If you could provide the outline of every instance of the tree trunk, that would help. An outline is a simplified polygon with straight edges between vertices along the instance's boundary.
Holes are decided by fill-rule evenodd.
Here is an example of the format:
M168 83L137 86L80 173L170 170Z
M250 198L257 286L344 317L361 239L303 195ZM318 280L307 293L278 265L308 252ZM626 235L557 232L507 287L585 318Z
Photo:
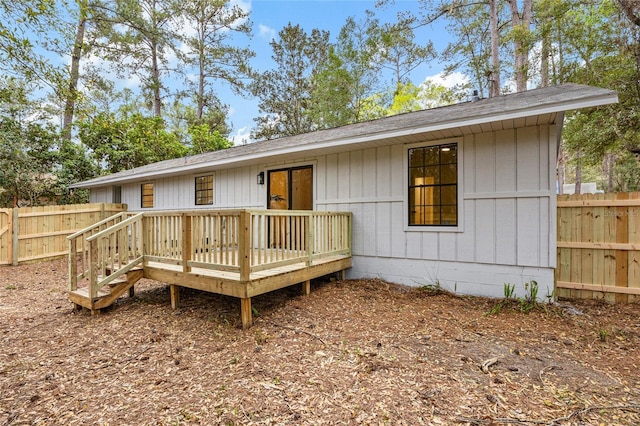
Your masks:
M157 48L157 44L154 44L152 48L152 82L154 117L161 117L161 93L160 74L158 62Z
M202 122L203 113L204 109L205 83L205 69L204 71L205 64L204 51L204 47L203 47L200 54L199 61L199 76L197 102L197 115L198 123Z
M605 175L607 179L607 185L606 192L614 192L614 172L615 158L615 154L610 153L605 156L603 167Z
M511 11L511 20L512 27L515 31L519 27L521 34L515 34L514 38L515 68L516 90L519 92L527 90L528 70L528 58L529 50L527 44L522 42L522 34L528 34L530 29L532 10L532 0L523 0L523 6L522 17L519 13L517 0L508 0Z
M549 71L550 43L550 37L547 30L542 37L540 70L541 82L541 87L548 87L550 82Z
M500 96L501 86L500 72L499 43L498 19L497 12L497 0L490 0L490 19L491 41L491 79L489 82L489 97Z
M582 149L580 148L577 153L576 163L575 178L575 189L574 193L577 194L581 194L582 172L582 160L581 162L582 154Z
M640 27L640 16L635 13L634 7L637 3L637 0L617 0L618 3L622 11L633 24Z
M79 17L76 35L73 48L70 67L70 78L68 90L65 103L63 120L62 135L63 140L71 141L72 126L75 110L78 94L77 88L79 79L79 72L87 20L87 4L86 0L78 0L79 12Z
M558 192L560 195L564 194L565 175L565 171L564 169L565 165L564 156L564 152L561 143L558 149L557 160L557 178Z

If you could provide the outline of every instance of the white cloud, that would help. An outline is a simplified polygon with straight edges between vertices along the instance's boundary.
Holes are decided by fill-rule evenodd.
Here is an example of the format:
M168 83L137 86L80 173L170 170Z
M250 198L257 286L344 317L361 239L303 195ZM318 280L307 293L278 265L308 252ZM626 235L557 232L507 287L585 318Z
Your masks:
M252 9L251 1L236 0L233 0L229 1L229 6L232 7L236 6L240 7L240 9L246 13L250 13Z
M275 38L276 32L275 30L265 25L261 24L258 25L259 36L266 39L270 41Z
M141 80L139 76L134 74L130 74L128 78L123 82L124 87L131 89L136 89L140 88L141 84Z
M454 72L448 74L444 77L443 73L439 73L433 76L426 77L424 82L428 81L432 83L438 84L443 86L447 88L452 88L458 85L468 84L470 81L469 77L464 74L460 72Z
M233 142L234 146L237 146L252 142L253 142L250 135L251 130L250 127L242 127L233 135L230 136L230 140Z

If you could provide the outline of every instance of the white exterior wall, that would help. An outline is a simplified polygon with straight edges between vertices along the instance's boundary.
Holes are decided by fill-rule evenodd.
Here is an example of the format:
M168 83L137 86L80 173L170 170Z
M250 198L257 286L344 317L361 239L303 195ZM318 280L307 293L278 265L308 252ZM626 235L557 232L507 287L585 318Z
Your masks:
M524 282L536 280L540 287L540 297L553 290L555 259L555 171L550 168L555 162L556 125L544 125L474 134L446 140L458 141L461 175L459 183L459 227L452 229L407 226L407 145L391 145L320 156L297 161L264 164L214 172L214 205L194 206L194 178L205 173L154 179L154 209L237 208L266 208L266 185L257 185L256 176L260 171L306 165L314 165L314 209L319 210L348 211L353 212L353 266L347 273L349 278L376 277L393 282L416 286L439 283L442 287L459 293L502 297L504 283L516 284L517 295L524 295ZM122 186L122 201L133 211L140 210L140 182ZM427 142L437 144L440 140Z
M111 187L106 188L93 188L90 190L89 203L111 203Z
M204 209L251 208L265 208L265 185L260 186L256 184L257 166L250 166L241 168L199 173L161 178L151 179L123 185L122 190L122 202L128 204L128 211L140 211L147 210L141 208L141 183L154 183L154 206L152 210ZM210 175L214 175L214 205L195 205L195 177L200 176Z
M554 289L555 245L555 210L554 171L550 167L555 161L556 125L530 127L471 135L447 140L457 140L462 161L461 202L459 206L459 227L455 230L421 227L417 231L407 226L406 146L386 146L318 158L316 208L321 210L353 211L353 266L348 273L349 278L376 277L390 281L415 286L438 283L446 289L460 293L502 297L504 283L514 284L518 295L524 295L524 283L534 280L540 285L539 296L543 297Z

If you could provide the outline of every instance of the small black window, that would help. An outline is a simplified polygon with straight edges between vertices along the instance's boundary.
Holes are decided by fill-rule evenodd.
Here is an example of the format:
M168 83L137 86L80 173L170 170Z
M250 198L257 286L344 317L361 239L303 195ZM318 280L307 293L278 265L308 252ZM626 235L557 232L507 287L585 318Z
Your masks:
M141 208L154 208L154 183L146 183L141 185Z
M209 205L213 204L213 175L209 175L205 176L195 177L195 205Z

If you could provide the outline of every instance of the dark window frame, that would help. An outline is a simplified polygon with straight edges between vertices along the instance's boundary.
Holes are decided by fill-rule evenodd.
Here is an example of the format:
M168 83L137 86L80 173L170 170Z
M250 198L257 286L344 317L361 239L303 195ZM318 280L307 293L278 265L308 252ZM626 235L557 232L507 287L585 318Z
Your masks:
M407 150L407 223L410 228L421 227L436 228L449 227L458 227L460 223L459 188L460 184L460 144L456 142L445 142L438 144L413 146ZM444 219L447 215L442 211L453 208L454 221ZM419 189L423 189L422 196L424 200L418 205L416 200ZM453 202L443 202L443 194L448 192ZM411 178L424 177L424 182L416 185ZM427 223L428 209L432 209L431 214L433 218L431 223ZM427 203L426 199L430 194L432 198L431 203ZM434 160L434 151L437 151L437 160ZM452 151L456 154L454 155L442 153ZM413 157L414 153L419 156L418 161ZM417 216L422 208L422 217ZM452 157L453 161L447 161L447 157ZM429 179L433 179L432 183L427 183ZM453 196L450 195L453 189Z
M194 179L194 190L195 188L194 197L194 201L196 206L203 205L214 205L214 177L213 173L208 175L196 176ZM208 180L210 181L199 181L200 180Z
M153 182L147 182L141 184L140 189L141 187L141 208L153 208L155 200L154 201L155 190L155 186ZM145 188L151 188L151 194L145 194ZM145 202L149 201L150 198L150 205L145 205Z

